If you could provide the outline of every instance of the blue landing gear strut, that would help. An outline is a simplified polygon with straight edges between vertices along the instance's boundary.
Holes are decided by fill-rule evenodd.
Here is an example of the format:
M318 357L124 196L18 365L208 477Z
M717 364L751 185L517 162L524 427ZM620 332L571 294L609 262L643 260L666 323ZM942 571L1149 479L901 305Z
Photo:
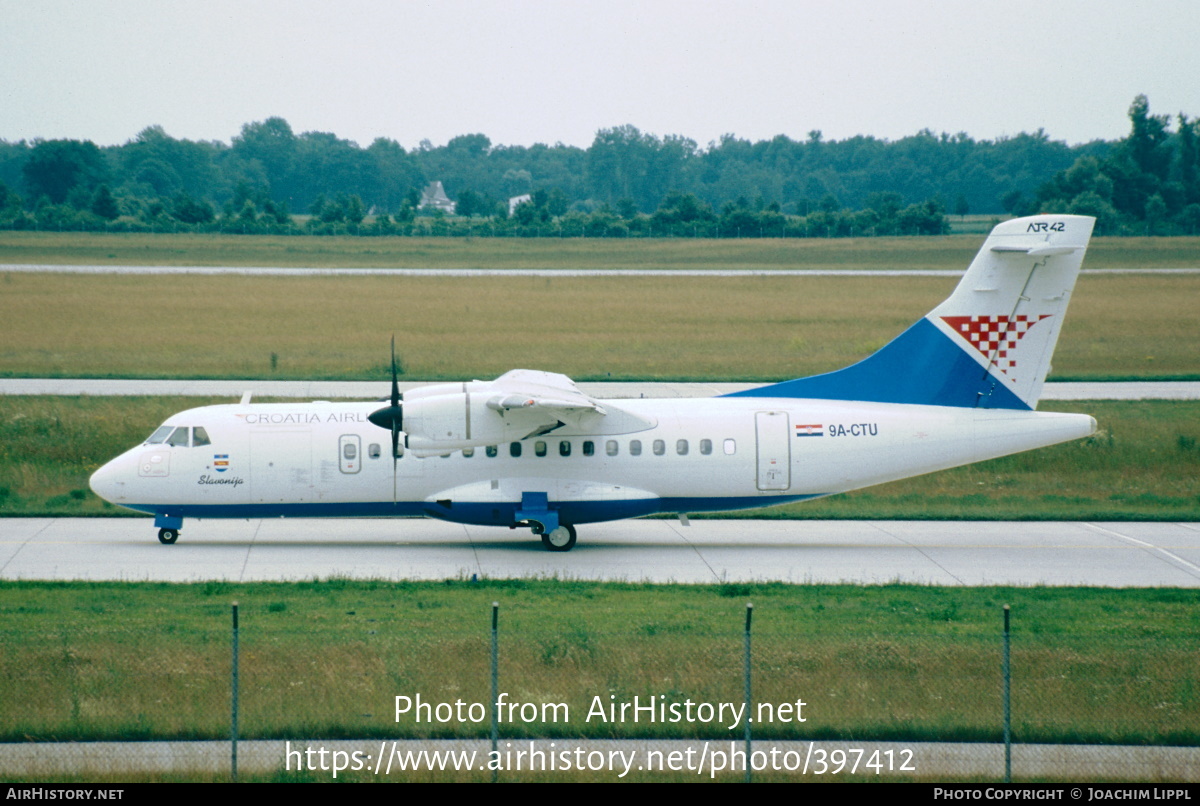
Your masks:
M160 528L158 535L159 541L167 546L175 543L179 536L179 531L182 526L182 518L163 514L156 515L154 525Z
M548 551L568 552L575 545L577 536L575 528L569 524L561 523L557 512L548 507L548 494L544 492L524 492L522 496L521 507L514 513L516 522L528 522L533 534L541 536L543 545Z

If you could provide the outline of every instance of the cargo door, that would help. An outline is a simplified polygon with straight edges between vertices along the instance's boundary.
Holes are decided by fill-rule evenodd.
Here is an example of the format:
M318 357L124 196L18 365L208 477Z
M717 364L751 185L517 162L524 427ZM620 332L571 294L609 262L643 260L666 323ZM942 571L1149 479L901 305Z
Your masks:
M309 430L289 430L285 431L260 431L251 433L251 500L256 503L272 504L281 503L303 503L312 500L311 435Z

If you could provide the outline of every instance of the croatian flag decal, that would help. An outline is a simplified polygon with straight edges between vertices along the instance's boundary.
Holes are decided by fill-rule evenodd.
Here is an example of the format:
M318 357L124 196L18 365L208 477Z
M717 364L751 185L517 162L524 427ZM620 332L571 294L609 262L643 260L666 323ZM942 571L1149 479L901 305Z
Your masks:
M214 455L214 460L213 464L214 468L217 472L226 472L229 466L229 455L225 454Z
M795 425L796 437L819 437L824 436L823 424L809 424L805 425Z

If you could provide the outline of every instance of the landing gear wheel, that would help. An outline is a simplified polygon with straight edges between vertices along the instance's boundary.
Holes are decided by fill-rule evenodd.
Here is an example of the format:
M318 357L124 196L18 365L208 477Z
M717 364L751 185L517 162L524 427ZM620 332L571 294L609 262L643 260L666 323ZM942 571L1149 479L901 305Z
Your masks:
M179 536L179 531L175 529L164 528L159 530L158 538L161 543L168 545L174 544L177 540Z
M575 528L568 524L563 524L555 529L542 535L542 541L544 548L550 551L563 552L570 551L576 543L577 534Z

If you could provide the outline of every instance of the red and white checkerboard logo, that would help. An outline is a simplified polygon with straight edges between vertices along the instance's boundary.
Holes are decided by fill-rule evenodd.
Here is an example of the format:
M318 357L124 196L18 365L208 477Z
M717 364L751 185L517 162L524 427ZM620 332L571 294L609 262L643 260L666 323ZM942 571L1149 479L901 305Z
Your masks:
M1049 318L1050 314L1044 314L1036 317L1025 315L960 316L942 317L945 322L1003 373L1007 375L1016 370L1017 364L1014 353L1018 343L1029 329L1045 318ZM1016 378L1010 378L1015 384Z

